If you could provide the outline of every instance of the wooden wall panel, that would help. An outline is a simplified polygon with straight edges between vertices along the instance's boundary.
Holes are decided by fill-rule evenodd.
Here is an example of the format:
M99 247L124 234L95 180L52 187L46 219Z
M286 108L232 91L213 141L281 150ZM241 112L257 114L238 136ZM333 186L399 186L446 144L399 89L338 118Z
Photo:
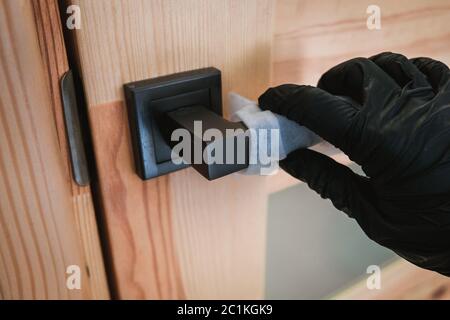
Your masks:
M98 297L97 287L93 286L87 274L88 260L86 259L76 222L76 214L88 212L75 210L73 191L66 166L66 156L61 153L53 108L55 101L50 94L50 82L40 49L32 2L23 0L9 0L0 2L0 192L0 296L5 299L74 299ZM66 267L75 264L81 268L82 290L68 290L66 286Z
M110 238L110 246L119 298L263 298L265 253L266 190L264 177L229 176L214 182L208 182L191 169L185 170L145 182L141 181L134 172L127 117L123 102L122 85L126 82L213 65L223 71L223 93L233 90L255 99L269 84L270 74L273 10L273 2L264 0L239 1L235 0L137 1L75 1L70 1L80 6L83 28L74 32L89 108L90 121L94 138L106 225Z
M65 161L66 176L71 185L72 203L75 220L78 233L82 241L83 248L89 271L88 276L90 285L92 289L92 298L97 299L109 299L109 293L105 271L93 202L90 186L79 187L72 178L71 162L65 127L60 87L60 79L69 68L64 40L62 32L58 4L57 0L32 0L39 41L40 48L44 66L50 87L53 114L56 124L59 146Z
M278 0L277 7L274 46L274 74L273 83L278 84L286 82L310 84L315 85L323 72L345 60L360 56L370 56L385 51L399 52L409 57L422 56L430 56L450 65L450 29L447 24L450 17L450 3L446 0L425 1L421 0L404 0L394 1L384 0L375 2L368 0L343 0L321 1L299 0ZM371 3L379 6L381 10L381 30L368 30L366 23L367 18L366 9Z

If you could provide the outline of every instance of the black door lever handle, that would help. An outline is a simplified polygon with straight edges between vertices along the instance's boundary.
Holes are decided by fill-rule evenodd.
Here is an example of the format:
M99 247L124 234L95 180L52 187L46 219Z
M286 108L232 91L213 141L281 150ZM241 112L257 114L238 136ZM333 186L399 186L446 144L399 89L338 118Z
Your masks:
M161 121L159 127L168 145L175 149L172 150L172 161L177 159L181 162L180 155L185 163L191 165L208 180L212 180L246 168L249 162L249 138L246 126L241 122L232 122L225 119L209 109L199 105L194 105L180 108L166 113L161 117Z

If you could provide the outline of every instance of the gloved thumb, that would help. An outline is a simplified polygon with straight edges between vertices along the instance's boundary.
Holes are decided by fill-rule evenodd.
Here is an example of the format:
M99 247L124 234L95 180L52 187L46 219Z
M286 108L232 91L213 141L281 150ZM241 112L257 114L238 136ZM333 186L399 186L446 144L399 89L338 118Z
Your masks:
M368 178L359 175L355 173L349 168L320 153L307 149L298 149L288 155L286 159L280 161L280 166L288 173L294 177L306 183L323 198L330 199L335 207L340 210L355 218L366 211L368 205L370 205L373 194L370 189L370 184Z

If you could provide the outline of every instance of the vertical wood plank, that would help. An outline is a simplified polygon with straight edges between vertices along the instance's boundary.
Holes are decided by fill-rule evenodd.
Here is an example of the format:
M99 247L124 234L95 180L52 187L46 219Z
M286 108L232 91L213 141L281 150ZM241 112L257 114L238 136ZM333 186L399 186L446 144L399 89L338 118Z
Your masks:
M50 85L40 50L33 10L32 1L16 0L0 1L0 106L0 290L3 299L81 299L93 297L93 289L88 279L86 269L87 263L76 225L71 186L59 144L50 94ZM81 270L81 290L69 290L66 286L66 268L70 265L78 265Z
M213 65L222 70L223 94L233 90L255 99L269 85L273 13L273 1L263 0L236 1L232 0L144 1L75 1L70 2L80 6L82 17L82 29L74 32L86 92L99 172L106 225L111 238L110 244L119 296L125 298L262 298L264 289L266 198L265 177L230 176L214 182L208 182L189 169L145 182L141 181L134 172L127 117L123 102L123 83Z
M63 155L67 178L71 184L72 202L77 229L82 242L87 265L89 282L92 289L92 299L109 299L109 294L97 225L90 186L82 187L78 186L72 178L71 162L65 127L60 87L60 79L69 69L66 50L62 31L58 4L57 0L33 0L33 7L39 42L40 49L47 78L49 83L53 114L56 124L59 146Z

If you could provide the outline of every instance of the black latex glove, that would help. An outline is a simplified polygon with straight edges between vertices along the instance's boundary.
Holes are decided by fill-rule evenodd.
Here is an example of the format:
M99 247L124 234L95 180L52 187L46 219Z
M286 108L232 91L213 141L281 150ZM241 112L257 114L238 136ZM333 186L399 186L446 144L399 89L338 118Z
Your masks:
M316 87L288 84L267 90L259 99L260 107L285 116L308 128L346 153L350 159L362 166L367 177L362 177L328 157L308 149L300 149L292 153L279 165L291 175L305 182L324 198L329 198L338 209L355 218L366 234L373 240L393 250L398 254L416 265L450 276L450 69L442 63L428 58L408 59L402 55L391 53L383 53L370 58L356 58L338 65L324 74Z

